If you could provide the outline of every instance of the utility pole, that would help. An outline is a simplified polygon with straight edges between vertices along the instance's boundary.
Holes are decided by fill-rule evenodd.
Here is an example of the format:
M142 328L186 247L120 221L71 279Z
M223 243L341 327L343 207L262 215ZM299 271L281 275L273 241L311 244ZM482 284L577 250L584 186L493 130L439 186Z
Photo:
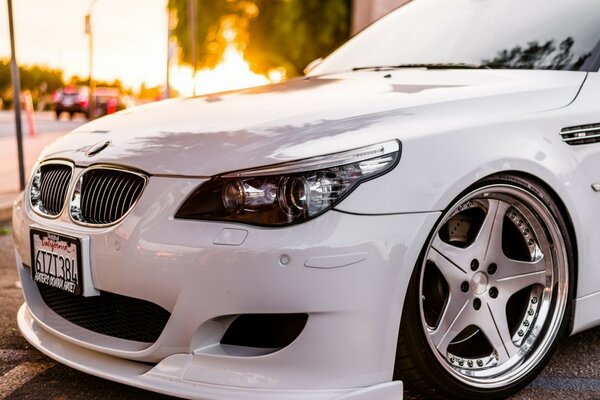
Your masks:
M197 65L196 42L196 0L188 0L188 9L190 41L190 52L193 72L192 76L193 86L193 96L196 96L196 79Z
M93 38L92 19L92 15L93 7L96 1L97 0L92 0L89 9L88 13L85 18L85 32L88 36L89 42L89 90L88 113L88 119L94 119L96 114L95 93L95 83L93 77Z
M22 128L21 124L20 79L18 66L16 58L13 15L12 0L7 0L9 23L10 42L11 50L11 71L13 87L13 98L15 117L16 132L19 169L19 185L21 192L25 187L25 175L24 166L23 147Z
M176 18L175 17L175 12L169 9L167 4L167 48L166 71L166 79L165 98L168 99L171 97L170 73L171 65L171 60L173 53L172 32L174 28Z

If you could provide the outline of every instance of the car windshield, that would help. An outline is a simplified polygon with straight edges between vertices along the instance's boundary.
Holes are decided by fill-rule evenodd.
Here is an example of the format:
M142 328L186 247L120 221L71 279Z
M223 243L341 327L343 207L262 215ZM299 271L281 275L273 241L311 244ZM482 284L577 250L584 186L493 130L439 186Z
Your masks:
M471 67L509 69L591 70L600 50L600 0L414 0L366 29L329 56L310 75L379 67L398 68L414 66L428 66Z

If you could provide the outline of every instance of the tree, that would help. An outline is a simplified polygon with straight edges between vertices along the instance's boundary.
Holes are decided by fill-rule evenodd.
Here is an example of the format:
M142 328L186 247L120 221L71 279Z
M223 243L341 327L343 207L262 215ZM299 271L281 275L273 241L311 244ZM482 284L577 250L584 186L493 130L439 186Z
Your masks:
M45 66L35 65L31 66L20 66L19 69L22 90L27 90L32 93L34 104L37 104L40 98L63 86L63 71L59 69L49 68ZM6 102L5 106L12 103L12 82L9 61L0 59L0 97Z
M21 86L23 90L37 91L43 84L47 87L47 91L52 91L63 86L63 71L46 67L44 66L34 65L32 66L20 66L19 69L21 81ZM10 65L8 60L0 60L0 93L9 89L12 85L10 69Z
M288 71L288 75L298 75L308 63L317 58L326 55L348 38L350 30L350 20L351 0L225 0L221 1L209 0L196 0L197 21L196 26L197 62L200 67L213 67L218 63L229 41L222 34L232 27L236 34L232 41L242 50L256 72L265 72L272 68L283 67ZM169 7L177 11L178 21L174 33L182 50L182 61L190 63L188 12L188 0L169 0Z

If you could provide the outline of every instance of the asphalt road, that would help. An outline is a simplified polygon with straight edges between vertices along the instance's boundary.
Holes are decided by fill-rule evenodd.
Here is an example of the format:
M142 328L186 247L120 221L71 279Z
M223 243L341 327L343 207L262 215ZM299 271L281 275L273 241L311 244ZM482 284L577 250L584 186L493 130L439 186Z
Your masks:
M57 132L68 132L87 122L82 115L77 114L73 120L68 120L68 114L63 113L60 120L56 121L54 112L34 112L34 118L36 129L36 134L52 133ZM15 121L13 111L2 110L4 111L0 111L0 137L6 137L15 136ZM29 135L28 125L24 113L22 116L22 123L23 135Z
M17 309L22 302L21 290L16 285L17 280L11 234L6 234L6 229L0 227L0 399L12 400L23 399L50 399L54 400L73 399L98 400L103 399L122 399L167 400L171 398L93 377L56 363L31 347L21 336L15 321ZM550 363L540 376L531 385L511 400L555 400L572 399L585 400L600 399L600 328L597 328L564 340ZM409 400L421 400L418 396L407 393L405 398Z

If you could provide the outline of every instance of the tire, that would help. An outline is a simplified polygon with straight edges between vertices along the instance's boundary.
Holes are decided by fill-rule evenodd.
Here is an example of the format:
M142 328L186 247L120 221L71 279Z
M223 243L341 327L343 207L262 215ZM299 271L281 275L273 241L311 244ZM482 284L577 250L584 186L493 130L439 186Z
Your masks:
M75 113L73 112L69 112L69 119L72 120L73 120Z
M59 120L60 119L61 111L57 110L55 112L55 116L56 120Z
M573 252L565 220L551 195L537 182L520 176L498 175L483 180L469 189L445 211L431 233L411 278L405 300L399 337L394 379L402 379L408 388L420 392L428 398L501 399L514 394L532 381L548 362L556 347L558 339L565 335L569 323L574 278Z

